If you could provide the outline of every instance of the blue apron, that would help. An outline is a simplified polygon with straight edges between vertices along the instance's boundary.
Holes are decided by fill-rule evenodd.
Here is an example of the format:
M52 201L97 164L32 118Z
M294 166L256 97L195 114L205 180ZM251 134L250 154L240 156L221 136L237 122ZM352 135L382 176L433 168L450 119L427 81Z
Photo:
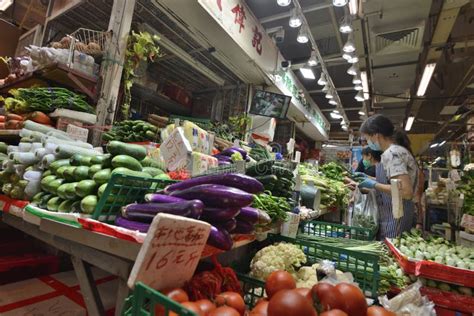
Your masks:
M398 236L402 233L415 227L416 222L415 207L415 203L410 200L403 200L404 216L398 220L393 218L392 207L392 202L391 195L377 190L376 193L376 197L379 214L379 222L378 239L382 240L386 237L393 238ZM390 184L390 182L386 175L383 165L380 162L376 167L376 181L383 184Z

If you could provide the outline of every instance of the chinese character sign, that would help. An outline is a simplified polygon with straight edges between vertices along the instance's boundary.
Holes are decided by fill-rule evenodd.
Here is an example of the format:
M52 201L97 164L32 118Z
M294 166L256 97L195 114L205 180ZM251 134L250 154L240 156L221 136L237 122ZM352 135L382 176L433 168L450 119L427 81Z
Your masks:
M261 42L263 37L261 32L259 31L257 26L256 25L253 29L253 34L252 45L256 50L259 55L263 54L262 53L262 44Z
M192 277L201 257L202 252L209 236L210 228L209 224L201 221L168 214L158 214L154 219L151 225L146 238L141 248L138 256L129 278L128 284L132 289L136 282L141 282L155 289L159 290L172 287L181 287Z
M245 10L243 6L239 4L235 6L231 11L235 14L234 23L239 25L239 34L245 28L244 21L246 19Z

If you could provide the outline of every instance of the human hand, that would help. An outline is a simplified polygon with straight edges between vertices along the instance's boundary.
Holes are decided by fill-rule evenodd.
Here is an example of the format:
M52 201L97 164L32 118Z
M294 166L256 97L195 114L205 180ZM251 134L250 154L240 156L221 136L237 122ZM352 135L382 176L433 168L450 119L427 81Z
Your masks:
M353 173L354 177L364 179L368 177L368 175L362 172L355 172Z
M370 189L374 189L377 183L375 180L368 178L366 178L358 185L359 189L364 189L362 188Z

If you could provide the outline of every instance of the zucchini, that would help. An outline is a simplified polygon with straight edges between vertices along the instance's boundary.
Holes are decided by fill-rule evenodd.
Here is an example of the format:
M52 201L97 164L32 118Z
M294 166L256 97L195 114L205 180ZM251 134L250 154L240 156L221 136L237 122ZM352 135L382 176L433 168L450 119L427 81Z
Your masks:
M44 192L40 192L36 194L32 197L32 200L30 201L36 205L38 205L41 201L42 197L46 195L48 193Z
M84 156L80 154L74 154L70 159L70 165L73 166L77 166L81 165L81 161Z
M83 180L79 182L75 188L75 192L77 196L82 197L93 194L96 191L97 187L97 183L93 180ZM106 185L108 184L106 183L101 186ZM100 187L99 190L100 192Z
M89 169L88 174L89 178L92 178L96 172L100 171L101 169L102 171L102 165L98 164L95 164L89 167Z
M81 167L82 166L91 166L92 164L91 159L92 161L92 157L90 156L83 156L80 162Z
M114 169L113 168L112 174L119 174L132 176L137 177L147 178L151 178L152 176L148 173L141 171L137 171L131 170L127 168L123 167L119 167Z
M62 199L60 197L56 196L48 200L47 205L47 207L48 211L57 212L60 204L62 203Z
M66 181L70 182L75 180L75 178L74 174L77 167L75 166L69 166L71 167L66 167L66 168L63 173L63 177L67 180Z
M52 162L49 166L49 171L50 169L52 173L56 173L57 169L63 166L69 166L70 164L70 163L69 159L62 159Z
M123 167L136 171L141 171L142 167L139 161L136 159L130 156L126 155L117 155L111 161L113 168Z
M153 179L166 180L171 180L171 179L168 174L164 173L157 175L153 177Z
M40 184L41 188L45 191L47 191L47 184L52 181L58 178L54 175L48 175L50 176L43 177L40 182Z
M60 185L56 191L56 194L60 197L64 199L66 199L66 191L68 184L69 183L65 183L65 184Z
M47 176L52 175L51 169L50 171L49 169L45 171L42 173L42 178L46 177Z
M143 167L152 167L162 169L163 166L156 160L150 157L146 157L140 162Z
M60 186L65 182L65 180L61 178L48 182L50 183L48 183L46 184L46 188L48 192L55 194Z
M59 204L58 208L58 212L68 213L71 212L73 203L77 201L71 200L65 200L60 204Z
M145 147L140 145L132 144L128 144L123 142L117 141L110 141L107 145L107 151L111 154L115 156L116 155L127 155L132 157L138 160L143 160L146 156L147 152Z
M74 171L74 180L76 181L80 181L91 178L89 176L89 171L90 167L84 166L78 166Z
M67 199L74 199L77 197L76 192L76 188L78 184L78 182L74 182L72 183L68 183L65 189L65 195Z
M150 167L146 167L142 168L142 171L147 173L154 177L156 176L164 173L164 171L158 168Z
M80 208L82 212L86 214L90 214L94 213L98 200L97 196L95 195L88 195L81 200L80 204Z
M67 168L71 167L70 165L64 166L62 166L57 169L55 173L58 177L63 178L64 178L64 173Z
M98 197L101 197L103 194L108 184L109 183L105 183L103 184L99 187L99 188L97 192Z
M110 180L112 170L109 168L96 172L95 175L94 173L93 180L98 184L102 184L108 182L109 178Z
M111 165L111 155L109 154L105 154L103 155L99 155L91 157L91 164L94 165L99 164L103 166L104 167L110 167Z

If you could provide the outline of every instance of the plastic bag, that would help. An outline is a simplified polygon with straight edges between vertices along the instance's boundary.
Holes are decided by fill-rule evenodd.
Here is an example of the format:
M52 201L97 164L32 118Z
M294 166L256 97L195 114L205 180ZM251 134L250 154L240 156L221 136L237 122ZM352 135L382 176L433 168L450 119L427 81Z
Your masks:
M378 228L378 210L376 198L375 193L373 190L366 194L364 194L357 188L354 193L355 194L354 205L352 213L352 226L366 228L372 231L376 231Z
M379 298L379 301L384 308L393 312L399 315L416 315L437 316L434 308L434 303L430 301L425 297L421 296L420 289L422 287L422 283L418 281L408 287L390 300L385 296Z

